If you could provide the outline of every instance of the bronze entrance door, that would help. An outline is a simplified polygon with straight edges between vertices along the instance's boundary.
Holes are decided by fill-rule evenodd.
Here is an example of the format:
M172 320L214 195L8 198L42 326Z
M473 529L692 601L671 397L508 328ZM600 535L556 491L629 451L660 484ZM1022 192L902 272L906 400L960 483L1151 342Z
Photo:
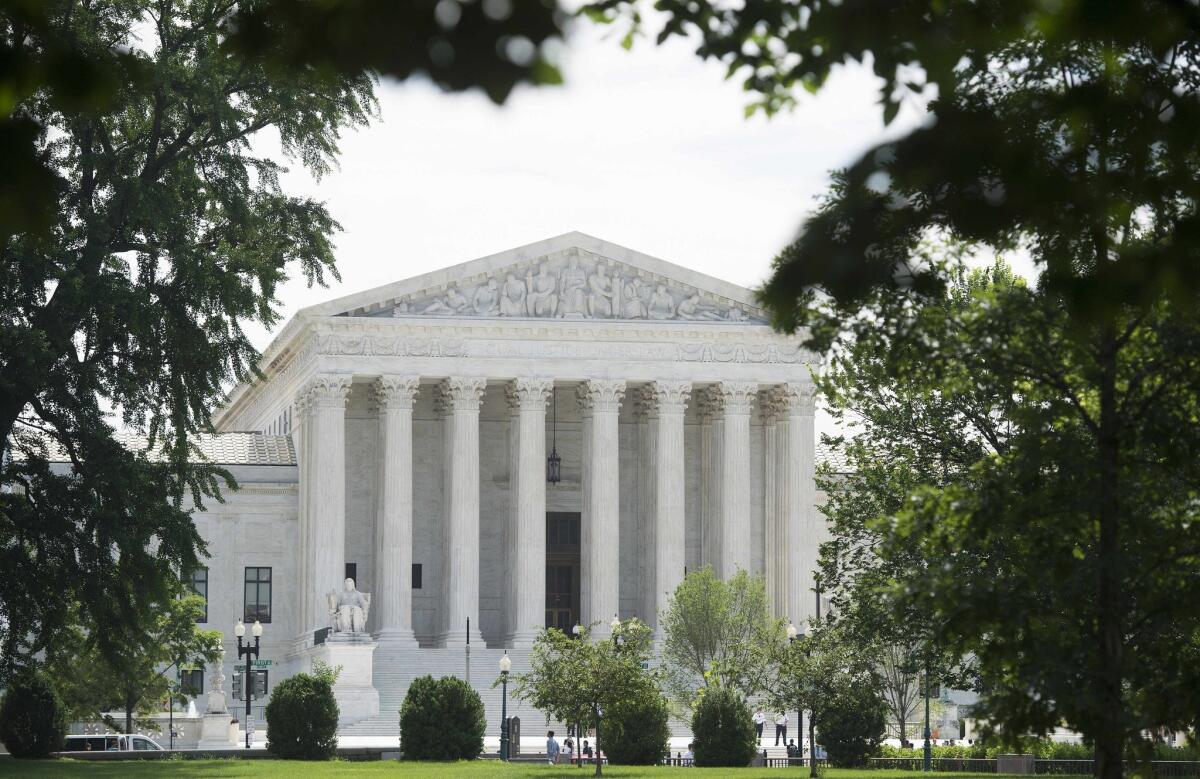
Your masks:
M546 559L546 627L555 627L568 634L579 619L580 589L580 514L576 512L547 512Z

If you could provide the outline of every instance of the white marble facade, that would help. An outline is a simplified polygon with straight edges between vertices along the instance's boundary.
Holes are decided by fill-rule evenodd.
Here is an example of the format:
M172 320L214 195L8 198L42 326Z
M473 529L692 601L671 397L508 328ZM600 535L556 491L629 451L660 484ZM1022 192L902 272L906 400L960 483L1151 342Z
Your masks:
M793 338L772 332L748 290L577 232L304 309L289 321L262 357L263 380L236 388L217 420L218 430L290 437L294 462L264 461L244 469L245 489L197 520L210 546L210 622L218 627L239 617L242 569L253 564L273 567L271 653L300 653L329 621L324 594L338 586L353 563L359 590L374 594L367 628L381 645L461 646L469 618L473 645L526 647L547 619L547 567L550 556L576 571L579 592L571 616L605 630L615 612L651 623L686 570L708 564L725 577L740 567L766 576L774 611L800 622L813 613L812 570L824 531L815 506L812 358ZM547 548L547 512L578 518L581 545L566 554ZM562 482L546 483L546 457L553 446L562 458ZM420 589L413 588L413 564L421 566Z

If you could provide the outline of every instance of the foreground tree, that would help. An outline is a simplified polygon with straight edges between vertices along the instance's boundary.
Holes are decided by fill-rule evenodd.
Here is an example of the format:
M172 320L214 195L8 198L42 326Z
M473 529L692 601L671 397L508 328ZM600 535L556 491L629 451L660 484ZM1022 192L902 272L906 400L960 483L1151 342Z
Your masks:
M664 639L661 653L666 672L665 683L672 698L685 709L692 709L701 689L716 683L734 690L744 698L758 693L763 688L769 668L769 648L784 636L784 622L770 617L763 580L740 570L728 581L717 578L709 565L687 574L670 599L667 609L660 617Z
M559 35L561 17L551 4L332 2L296 3L285 0L0 0L0 248L0 443L0 565L11 574L0 582L0 679L48 645L50 636L76 618L93 631L98 648L111 661L137 640L153 607L183 591L178 580L205 552L187 512L233 484L227 473L197 460L196 441L227 384L251 377L257 355L244 332L245 325L275 323L275 289L290 274L302 274L313 284L335 274L330 236L338 227L323 204L283 191L280 162L253 154L251 142L265 133L278 138L285 154L318 176L334 166L340 133L366 124L375 109L372 71L401 78L424 72L446 90L480 86L498 102L519 82L555 82L557 73L544 57L544 44ZM72 465L67 476L48 463L64 457ZM118 441L112 429L119 422L133 437Z
M98 637L77 625L59 632L46 653L46 673L54 680L71 719L103 720L116 731L130 733L142 725L136 718L161 711L160 702L171 695L171 677L184 667L202 665L215 659L221 642L220 631L198 629L197 620L204 614L204 600L193 594L155 608L145 632L136 643L126 643L115 659L101 652ZM114 722L108 713L113 710L124 711L123 723Z
M896 545L920 544L925 554L955 561L981 555L1010 575L972 581L979 592L1010 604L946 624L953 643L981 649L980 668L998 682L993 719L1016 732L1064 718L1096 742L1099 774L1119 778L1125 746L1150 729L1195 716L1194 695L1153 696L1149 680L1188 666L1200 615L1192 592L1197 555L1195 510L1187 500L1199 481L1190 464L1197 379L1190 356L1200 254L1200 7L1158 0L1127 2L899 2L870 5L872 24L862 24L864 4L778 0L741 4L659 0L668 20L661 36L695 34L701 55L723 58L770 111L790 103L795 87L819 88L836 62L868 59L884 81L883 104L888 121L914 95L928 102L931 121L866 153L836 181L825 204L806 222L801 236L780 255L762 297L781 329L808 328L810 342L824 348L873 328L904 337L912 307L943 298L952 267L914 262L917 244L934 232L995 250L1025 248L1039 273L1037 290L991 297L948 345L928 340L927 367L956 372L968 364L985 385L994 371L1018 380L1022 403L1013 413L1022 430L1007 453L980 460L974 483L924 491L919 510L895 526ZM948 581L932 570L904 590L924 607L933 579L945 597ZM637 7L630 0L604 0L592 9L602 19ZM894 377L914 367L900 360L887 366ZM930 387L957 393L961 387L933 382Z
M651 630L634 617L621 622L610 640L592 641L589 629L584 629L578 638L573 638L556 629L546 629L538 637L532 650L530 671L514 676L514 695L559 721L595 727L597 758L605 745L603 731L606 713L637 700L650 701L661 697L655 672L648 669L651 646ZM602 775L602 760L596 759L595 775Z

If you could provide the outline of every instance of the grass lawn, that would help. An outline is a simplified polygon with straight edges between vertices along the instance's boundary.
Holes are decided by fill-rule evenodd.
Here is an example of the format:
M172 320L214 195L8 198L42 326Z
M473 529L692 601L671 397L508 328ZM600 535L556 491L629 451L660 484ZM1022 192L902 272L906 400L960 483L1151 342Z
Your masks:
M0 761L0 776L41 777L195 777L200 779L238 777L301 779L305 777L463 777L467 779L558 779L591 777L592 767L573 768L560 766L520 764L505 765L490 761L431 763L382 761L372 762L309 762L258 760L185 760L181 761L109 762L61 760L31 761L9 759ZM602 775L614 777L673 777L677 778L735 776L741 779L783 779L807 777L807 770L785 768L735 769L708 769L665 767L643 768L606 766ZM922 775L918 773L896 770L859 771L844 769L827 769L820 774L827 779L895 779ZM965 777L1004 779L995 774L939 773L936 779L961 779Z

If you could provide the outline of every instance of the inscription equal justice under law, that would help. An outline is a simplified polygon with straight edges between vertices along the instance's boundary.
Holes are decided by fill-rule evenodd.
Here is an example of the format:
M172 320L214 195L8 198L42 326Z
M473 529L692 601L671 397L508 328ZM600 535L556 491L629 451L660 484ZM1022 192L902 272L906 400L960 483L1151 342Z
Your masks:
M704 301L700 293L680 289L664 281L650 282L618 268L609 268L605 262L571 256L564 260L547 260L527 269L522 278L516 271L490 277L476 285L452 284L443 294L398 300L393 310L393 316L426 315L495 317L578 318L744 322L752 319L741 306Z

